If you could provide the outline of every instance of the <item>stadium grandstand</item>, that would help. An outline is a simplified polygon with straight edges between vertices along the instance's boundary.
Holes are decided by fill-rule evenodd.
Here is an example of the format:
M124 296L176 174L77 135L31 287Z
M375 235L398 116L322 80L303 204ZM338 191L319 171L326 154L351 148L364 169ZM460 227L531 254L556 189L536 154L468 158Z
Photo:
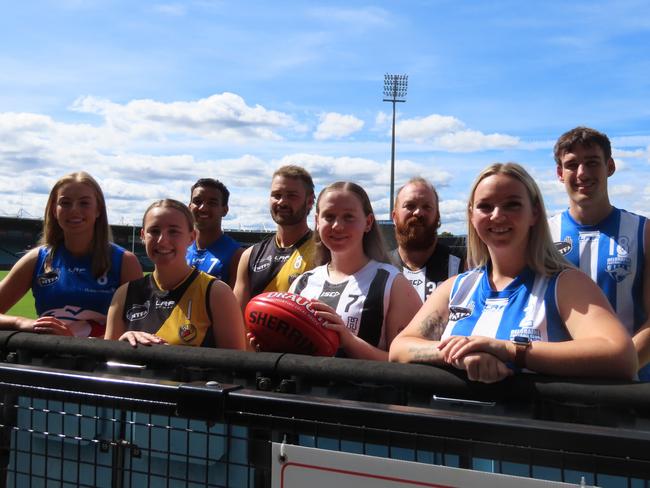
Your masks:
M8 270L26 252L37 244L42 232L42 219L0 216L0 270ZM135 253L146 272L153 269L139 238L140 226L118 225L111 225L114 242L123 247ZM246 247L260 241L271 232L264 230L230 230L226 229L226 233ZM464 236L446 236L439 238L459 256L464 255ZM390 249L395 247L392 221L378 221Z

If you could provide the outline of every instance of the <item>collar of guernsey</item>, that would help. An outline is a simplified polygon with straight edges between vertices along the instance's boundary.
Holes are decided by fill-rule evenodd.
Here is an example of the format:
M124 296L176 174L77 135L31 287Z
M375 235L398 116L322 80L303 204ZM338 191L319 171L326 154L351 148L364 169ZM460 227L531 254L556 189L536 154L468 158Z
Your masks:
M263 292L278 291L288 291L291 284L298 276L314 267L314 256L315 244L312 238L312 232L310 229L306 234L299 239L292 247L295 249L289 258L278 270L275 275L269 282ZM277 236L274 236L274 243L277 247Z

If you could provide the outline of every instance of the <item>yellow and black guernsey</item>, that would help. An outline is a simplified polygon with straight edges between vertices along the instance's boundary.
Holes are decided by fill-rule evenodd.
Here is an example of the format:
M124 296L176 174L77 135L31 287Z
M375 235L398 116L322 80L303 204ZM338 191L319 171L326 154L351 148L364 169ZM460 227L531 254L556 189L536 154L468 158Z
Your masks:
M298 276L314 267L314 244L311 229L292 246L285 248L278 246L275 233L253 246L249 260L249 276L250 296L253 297L263 292L280 291L288 291L291 284Z
M154 334L166 340L168 344L181 345L215 347L215 342L212 330L212 319L209 303L209 294L215 278L194 268L184 281L172 290L163 290L156 281L152 273L145 277L131 282L128 285L123 318L128 331L142 331Z

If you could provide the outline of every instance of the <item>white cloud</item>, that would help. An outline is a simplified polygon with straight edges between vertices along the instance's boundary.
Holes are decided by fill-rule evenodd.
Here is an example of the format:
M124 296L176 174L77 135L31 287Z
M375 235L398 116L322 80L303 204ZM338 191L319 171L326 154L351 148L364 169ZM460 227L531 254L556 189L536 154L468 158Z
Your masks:
M479 131L466 129L464 123L455 117L433 114L428 116L402 120L396 123L396 133L400 139L422 144L431 145L434 149L452 152L469 152L516 147L520 142L518 137L498 133L490 134L485 134Z
M516 147L519 141L518 137L495 133L496 134L484 134L478 131L470 130L466 130L457 132L446 134L436 139L434 145L440 149L446 150L452 152L469 152Z
M186 6L182 4L176 3L170 4L159 4L153 6L153 11L163 14L178 17L186 15Z
M376 116L375 119L375 126L380 127L384 126L386 124L390 121L390 115L385 112L381 111L379 111Z
M347 136L362 129L364 122L353 115L346 115L333 112L320 115L320 122L314 135L314 138L318 140L325 140L335 138L342 138Z
M632 185L626 184L620 184L618 185L613 185L609 188L608 192L610 196L625 196L632 195L636 193L636 189Z
M446 134L462 129L465 125L455 117L433 114L426 117L401 120L396 123L396 135L405 140L411 140L420 143L426 142Z
M219 141L243 143L252 139L273 140L282 140L277 130L298 126L291 116L281 112L266 109L260 105L249 106L241 96L231 93L225 92L194 101L179 101L167 103L147 99L133 100L123 105L107 100L89 96L79 98L71 105L70 109L78 112L95 114L103 116L107 127L114 131L126 134L131 138L146 137L164 138L176 134L182 134Z
M344 23L353 25L357 29L365 27L381 26L388 25L391 15L387 10L376 7L354 8L326 7L312 8L309 12L311 16L323 21Z
M614 148L612 150L612 156L618 160L618 158L624 158L622 157L631 158L643 158L648 156L648 150L639 149L633 150L625 150Z

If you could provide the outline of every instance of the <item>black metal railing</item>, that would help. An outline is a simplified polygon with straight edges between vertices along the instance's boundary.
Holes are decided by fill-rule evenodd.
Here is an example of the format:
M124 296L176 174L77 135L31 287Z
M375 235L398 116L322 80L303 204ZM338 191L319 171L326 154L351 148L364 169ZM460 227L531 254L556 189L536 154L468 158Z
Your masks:
M459 372L423 365L404 365L354 360L166 346L132 348L128 344L108 341L40 336L24 333L0 332L0 384L2 388L2 412L0 420L0 485L21 486L270 486L270 441L286 440L295 444L474 469L577 482L584 476L588 484L603 486L648 486L650 467L650 385L564 379L521 374L496 385L472 384Z

